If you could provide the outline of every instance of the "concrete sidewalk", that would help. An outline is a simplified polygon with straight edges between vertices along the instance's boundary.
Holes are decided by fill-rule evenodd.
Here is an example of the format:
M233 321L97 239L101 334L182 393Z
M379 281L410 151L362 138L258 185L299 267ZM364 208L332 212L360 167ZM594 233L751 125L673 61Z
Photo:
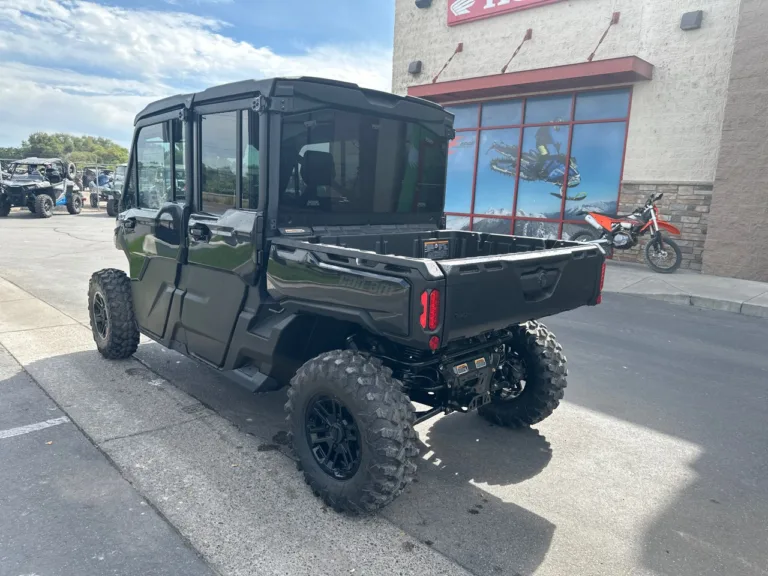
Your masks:
M682 270L672 274L659 274L640 264L621 263L610 261L607 270L604 291L618 293L639 295L669 302L737 313L745 315L768 318L768 283L705 275Z

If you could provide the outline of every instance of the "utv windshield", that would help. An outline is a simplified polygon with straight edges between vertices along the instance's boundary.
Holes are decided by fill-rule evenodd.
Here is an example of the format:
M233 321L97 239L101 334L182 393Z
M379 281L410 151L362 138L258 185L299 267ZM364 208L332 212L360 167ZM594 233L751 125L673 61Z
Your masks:
M447 140L419 124L337 110L323 110L285 117L282 130L280 190L280 208L281 220L289 214L340 213L363 215L374 213L442 213L446 168ZM308 223L322 219L305 218Z
M43 172L45 171L45 166L41 165L29 164L15 163L10 166L10 180L37 180L41 181L44 180Z

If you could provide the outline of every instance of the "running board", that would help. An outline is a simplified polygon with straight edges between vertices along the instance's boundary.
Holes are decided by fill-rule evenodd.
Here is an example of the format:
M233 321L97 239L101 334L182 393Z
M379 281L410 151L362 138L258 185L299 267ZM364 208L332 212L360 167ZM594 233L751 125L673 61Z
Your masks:
M262 373L254 365L247 365L240 368L229 371L223 371L222 374L234 382L253 393L263 393L277 390L281 387L276 380Z

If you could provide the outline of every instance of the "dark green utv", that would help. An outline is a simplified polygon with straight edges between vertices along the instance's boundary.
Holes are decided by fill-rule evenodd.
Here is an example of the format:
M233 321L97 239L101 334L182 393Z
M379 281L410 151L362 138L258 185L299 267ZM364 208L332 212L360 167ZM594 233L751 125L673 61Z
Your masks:
M286 407L293 450L311 488L333 509L355 513L371 512L391 502L415 476L418 449L414 424L439 413L478 411L482 417L502 426L525 427L547 418L558 405L566 385L565 357L551 332L535 319L599 302L605 257L599 245L445 229L443 212L448 143L454 137L453 116L432 102L362 89L353 84L310 78L242 81L155 102L137 115L130 159L121 197L114 243L128 258L129 275L113 268L93 273L88 292L93 335L101 354L110 359L127 358L137 350L140 333L222 372L254 393L289 386Z

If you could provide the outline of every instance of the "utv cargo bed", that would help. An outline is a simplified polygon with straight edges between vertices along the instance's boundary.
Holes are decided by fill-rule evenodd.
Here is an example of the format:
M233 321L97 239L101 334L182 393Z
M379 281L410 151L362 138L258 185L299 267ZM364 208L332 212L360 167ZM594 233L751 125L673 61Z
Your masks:
M414 336L425 347L428 341L419 322L422 313L421 294L429 290L439 290L442 300L439 327L435 332L444 344L522 322L597 303L604 255L597 245L554 240L459 231L388 232L378 234L334 234L332 230L314 231L312 236L274 239L268 267L268 291L272 297L295 310L324 314L364 324L369 330L413 345Z

